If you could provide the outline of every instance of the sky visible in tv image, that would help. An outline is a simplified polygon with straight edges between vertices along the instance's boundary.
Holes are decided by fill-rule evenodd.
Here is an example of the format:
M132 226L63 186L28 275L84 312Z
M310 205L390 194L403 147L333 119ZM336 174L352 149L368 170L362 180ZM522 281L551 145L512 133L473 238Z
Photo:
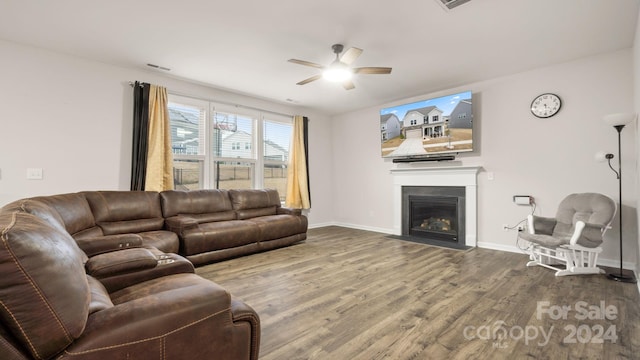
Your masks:
M441 97L429 99L382 109L380 111L380 115L384 115L392 113L395 114L398 119L402 121L406 113L411 110L431 106L435 106L443 111L443 116L449 116L459 101L463 99L470 99L472 95L471 91L466 91Z

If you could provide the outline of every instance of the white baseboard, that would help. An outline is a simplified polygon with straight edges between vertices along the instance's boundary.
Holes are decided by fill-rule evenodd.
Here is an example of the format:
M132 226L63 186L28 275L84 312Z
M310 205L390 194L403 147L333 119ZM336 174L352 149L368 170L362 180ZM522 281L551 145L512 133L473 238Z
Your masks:
M334 225L349 228L370 231L386 234L391 235L393 234L393 229L380 228L353 224L336 222Z
M337 225L333 222L325 222L327 223L322 223L310 224L308 225L308 229L322 228L323 227L333 226Z

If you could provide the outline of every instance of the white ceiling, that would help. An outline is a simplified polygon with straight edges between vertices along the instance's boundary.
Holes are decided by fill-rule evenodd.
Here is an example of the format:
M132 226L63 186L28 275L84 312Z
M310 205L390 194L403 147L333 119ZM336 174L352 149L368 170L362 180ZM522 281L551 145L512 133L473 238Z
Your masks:
M331 115L384 103L591 55L632 47L639 10L640 0L474 0L447 12L434 0L329 0L315 1L293 0L181 0L121 0L99 1L75 0L0 0L0 38L127 67L145 68L150 63L169 68L172 76L274 101L307 107ZM330 47L335 43L361 48L364 52L353 65L393 67L391 75L357 75L354 81L356 88L348 91L339 84L319 80L299 87L296 82L317 74L317 69L287 62L291 57L327 65L335 58Z

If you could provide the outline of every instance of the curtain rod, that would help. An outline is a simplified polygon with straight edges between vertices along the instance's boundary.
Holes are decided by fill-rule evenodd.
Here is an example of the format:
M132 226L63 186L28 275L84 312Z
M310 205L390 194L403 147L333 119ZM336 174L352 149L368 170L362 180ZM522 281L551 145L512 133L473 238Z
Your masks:
M222 104L250 110L258 111L286 117L293 117L293 115L272 111L258 108L249 106L241 105L233 103L222 101L205 98L183 93L172 91L167 91L170 93L175 95L187 97L195 99L200 100ZM135 86L135 82L130 81L128 82L131 87ZM139 86L142 86L142 81Z

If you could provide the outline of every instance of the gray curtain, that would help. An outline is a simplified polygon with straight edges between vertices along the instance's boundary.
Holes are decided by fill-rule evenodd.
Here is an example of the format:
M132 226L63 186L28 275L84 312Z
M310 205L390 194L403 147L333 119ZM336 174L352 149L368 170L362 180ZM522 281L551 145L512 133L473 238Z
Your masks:
M149 107L149 97L150 85L146 83L141 83L136 81L133 87L134 101L133 128L131 183L130 189L141 191L145 190L148 144L148 129Z

